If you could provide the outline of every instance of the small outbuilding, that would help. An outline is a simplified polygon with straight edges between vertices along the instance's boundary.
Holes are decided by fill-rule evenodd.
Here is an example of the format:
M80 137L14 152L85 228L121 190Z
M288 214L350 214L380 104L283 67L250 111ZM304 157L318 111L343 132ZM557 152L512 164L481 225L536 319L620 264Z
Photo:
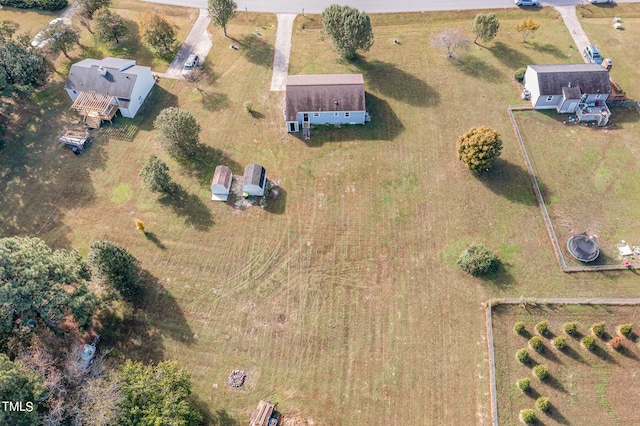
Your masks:
M600 252L599 246L595 240L595 237L584 234L577 234L570 237L567 243L567 248L571 255L580 261L586 263L594 261L599 256Z
M266 183L266 171L264 167L254 164L250 164L245 169L242 186L243 196L264 196L264 194Z
M227 201L232 181L232 173L230 168L224 165L218 165L215 170L213 178L211 185L212 201Z

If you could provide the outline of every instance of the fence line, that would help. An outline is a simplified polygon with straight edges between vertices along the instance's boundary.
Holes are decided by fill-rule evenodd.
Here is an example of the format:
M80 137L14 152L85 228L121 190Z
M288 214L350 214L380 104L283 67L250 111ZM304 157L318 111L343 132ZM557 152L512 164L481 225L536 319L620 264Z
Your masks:
M492 324L492 313L493 307L503 304L515 305L516 304L533 304L592 305L617 305L621 306L630 305L640 305L640 298L490 298L486 303L486 319L489 350L491 407L494 426L499 426L498 421L497 391L495 365L494 342Z
M576 272L580 272L640 269L640 264L634 264L627 266L621 264L609 265L592 265L570 266L567 265L563 255L545 203L543 198L522 138L516 121L512 111L533 110L532 106L528 105L509 105L507 110L512 124L513 129L519 144L521 153L525 162L535 195L541 210L547 231L551 239L554 251L559 262L562 271L567 273ZM618 102L629 102L628 106L632 106L640 112L640 104L636 101L615 101Z

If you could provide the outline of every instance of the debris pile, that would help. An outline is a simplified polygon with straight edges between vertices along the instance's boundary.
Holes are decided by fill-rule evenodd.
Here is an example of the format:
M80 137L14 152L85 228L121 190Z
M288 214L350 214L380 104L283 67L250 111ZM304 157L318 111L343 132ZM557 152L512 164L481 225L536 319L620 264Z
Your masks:
M243 386L246 376L246 375L243 371L237 370L232 370L231 374L229 375L228 382L229 386L236 388L239 388Z

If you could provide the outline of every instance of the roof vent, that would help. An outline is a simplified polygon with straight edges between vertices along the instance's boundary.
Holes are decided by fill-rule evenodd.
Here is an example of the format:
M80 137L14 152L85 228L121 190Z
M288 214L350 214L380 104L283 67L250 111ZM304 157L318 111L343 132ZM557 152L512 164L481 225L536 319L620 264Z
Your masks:
M568 84L569 89L570 88L572 87L572 83L570 81Z
M101 76L106 77L106 76L108 72L104 67L100 66L98 69Z

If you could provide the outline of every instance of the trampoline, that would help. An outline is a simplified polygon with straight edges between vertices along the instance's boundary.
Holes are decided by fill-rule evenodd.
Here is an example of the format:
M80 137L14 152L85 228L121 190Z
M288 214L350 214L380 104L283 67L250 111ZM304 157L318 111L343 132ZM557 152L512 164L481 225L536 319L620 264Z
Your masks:
M600 250L596 241L591 237L585 234L578 234L570 237L567 242L567 248L569 252L573 257L582 262L592 262L599 256Z

